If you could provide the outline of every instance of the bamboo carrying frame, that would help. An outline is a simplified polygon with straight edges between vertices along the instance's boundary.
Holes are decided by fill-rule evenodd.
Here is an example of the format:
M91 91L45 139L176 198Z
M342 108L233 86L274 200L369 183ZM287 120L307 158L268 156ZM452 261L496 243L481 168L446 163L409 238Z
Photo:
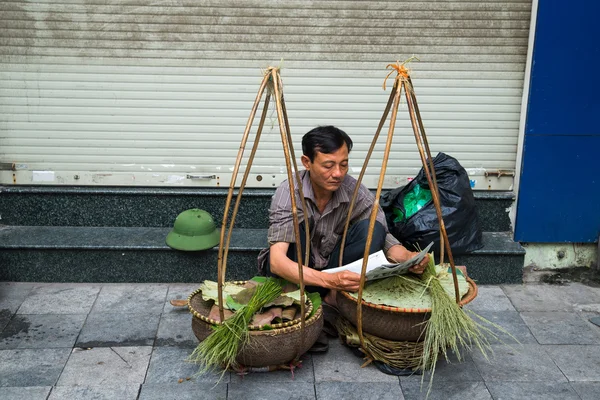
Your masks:
M363 332L362 299L366 278L366 270L373 231L379 206L380 197L390 152L402 90L404 90L413 131L423 167L431 192L440 228L440 263L444 263L444 246L447 253L451 268L455 292L455 301L460 304L460 299L456 269L442 215L440 203L439 194L433 161L409 72L404 65L408 62L387 65L393 70L386 76L383 86L385 91L385 83L392 73L396 72L394 83L387 104L364 162L351 201L340 248L340 265L343 258L344 245L358 191L377 140L391 109L392 113L390 120L387 139L379 178L372 211L370 216L368 234L366 241L357 302L356 327L362 349L369 358L375 359L371 348L365 344L365 338Z
M283 95L283 86L279 69L275 67L269 67L265 72L244 131L231 179L223 216L218 254L218 294L220 319L224 322L223 299L223 285L225 281L228 252L234 224L247 180L258 145L266 117L271 96L275 98L276 109L286 165L287 175L290 188L294 231L296 241L299 242L300 235L297 206L295 195L295 187L297 182L303 211L307 209L293 147L289 123ZM227 225L231 203L239 169L247 142L257 110L265 89L267 89L262 112L255 139L237 195L229 226ZM296 246L298 265L301 313L300 322L300 341L297 345L295 361L302 355L300 349L304 348L306 322L305 295L303 276L303 260L301 252L301 246ZM310 234L307 214L304 212L306 239L306 248L304 260L308 260L310 252Z

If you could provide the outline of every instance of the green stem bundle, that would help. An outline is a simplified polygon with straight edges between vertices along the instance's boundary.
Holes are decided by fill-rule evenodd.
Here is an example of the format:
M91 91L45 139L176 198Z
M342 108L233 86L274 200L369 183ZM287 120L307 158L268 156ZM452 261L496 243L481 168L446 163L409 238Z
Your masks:
M204 340L200 343L189 357L189 361L200 364L201 366L200 373L206 372L212 369L222 367L226 370L236 365L236 359L239 352L247 343L249 339L249 331L248 327L253 315L257 312L266 304L274 300L281 295L282 289L280 283L272 278L270 278L262 284L258 285L254 294L246 305L242 307L230 318L226 320L221 324L214 327L214 331Z
M432 310L429 319L426 324L423 355L419 369L424 370L431 370L429 389L431 389L436 363L441 352L448 361L448 351L454 352L459 360L462 360L461 350L465 349L469 350L474 346L480 350L486 358L491 348L485 333L490 331L479 324L466 314L460 305L456 303L454 299L450 297L437 278L433 255L431 255L429 264L423 274L422 278L427 284L432 301Z

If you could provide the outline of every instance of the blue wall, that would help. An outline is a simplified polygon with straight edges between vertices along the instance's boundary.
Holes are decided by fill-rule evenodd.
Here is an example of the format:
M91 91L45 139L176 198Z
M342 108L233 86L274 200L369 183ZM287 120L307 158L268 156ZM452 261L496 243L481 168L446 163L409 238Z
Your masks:
M525 242L596 242L600 230L600 2L581 0L566 2L539 0L523 153L520 188L515 231L515 240Z

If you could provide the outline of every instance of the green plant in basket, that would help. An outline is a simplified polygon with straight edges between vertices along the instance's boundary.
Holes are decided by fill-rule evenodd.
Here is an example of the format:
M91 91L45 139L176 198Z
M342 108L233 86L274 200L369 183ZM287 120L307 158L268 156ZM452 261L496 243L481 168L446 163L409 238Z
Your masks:
M200 373L213 369L223 367L225 371L231 367L236 365L236 358L241 348L246 345L249 339L249 324L254 314L267 304L273 301L281 295L282 288L278 280L270 278L257 286L252 296L249 300L247 304L241 306L232 317L227 319L221 324L213 327L214 331L204 340L202 340L187 360L201 365Z

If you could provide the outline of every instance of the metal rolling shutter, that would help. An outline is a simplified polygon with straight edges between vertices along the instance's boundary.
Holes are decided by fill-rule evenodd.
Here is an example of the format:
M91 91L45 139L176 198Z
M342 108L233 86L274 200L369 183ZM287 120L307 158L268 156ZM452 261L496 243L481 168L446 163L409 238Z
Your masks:
M161 6L149 1L108 2L72 0L4 1L0 3L0 183L168 186L227 186L244 128L261 79L261 67L281 64L286 102L297 154L301 153L300 137L317 124L335 124L349 133L355 142L350 165L357 174L390 92L381 89L388 63L415 55L421 60L411 64L415 89L433 152L443 151L457 158L470 173L477 189L509 189L513 177L485 180L484 173L514 169L527 48L531 1L309 1L175 1ZM286 177L275 113L270 115L248 185L272 187ZM420 162L404 105L399 115L393 151L388 168L386 186L394 187L418 173ZM384 141L383 137L364 182L370 187L376 186ZM188 179L189 175L214 178Z

